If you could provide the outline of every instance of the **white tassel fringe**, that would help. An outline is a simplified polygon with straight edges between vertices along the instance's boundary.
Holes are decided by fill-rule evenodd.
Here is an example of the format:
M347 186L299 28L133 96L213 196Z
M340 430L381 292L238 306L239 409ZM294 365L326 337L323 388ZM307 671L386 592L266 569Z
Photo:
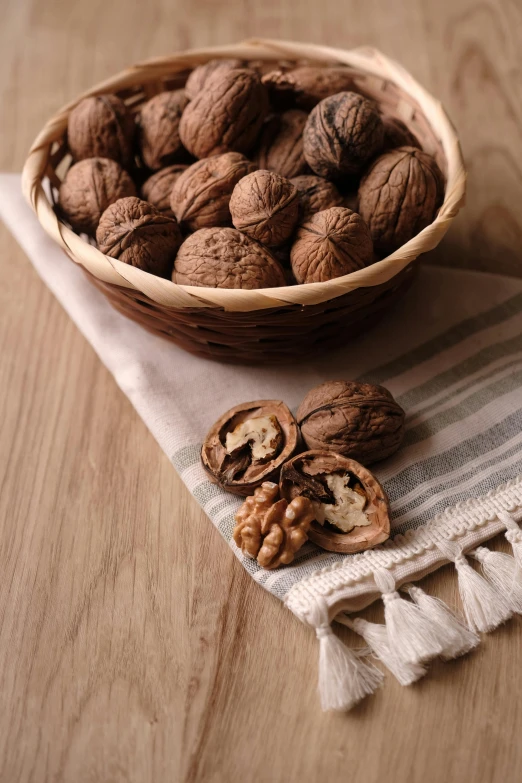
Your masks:
M511 555L499 552L492 551L486 547L479 547L469 554L480 562L483 574L504 597L514 612L522 615L522 569Z
M519 568L522 569L522 531L516 521L506 512L499 512L498 517L506 527L505 537L512 546L513 556Z
M419 587L415 585L409 585L405 588L415 603L430 622L443 648L441 656L442 660L450 660L466 654L477 646L480 640L479 636L462 622L441 599L431 596Z

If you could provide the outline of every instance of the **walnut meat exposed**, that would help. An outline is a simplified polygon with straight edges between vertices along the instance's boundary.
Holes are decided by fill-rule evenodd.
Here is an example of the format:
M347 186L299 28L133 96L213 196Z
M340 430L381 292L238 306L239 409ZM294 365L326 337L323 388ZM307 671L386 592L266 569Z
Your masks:
M73 165L66 174L59 190L59 201L60 209L75 231L85 233L94 236L102 214L108 206L121 198L136 195L135 185L125 170L116 162L107 158L88 158Z
M327 381L309 391L298 408L297 418L305 444L311 449L331 450L368 465L390 456L400 447L404 434L404 411L386 388L374 384L344 381Z
M200 91L205 87L210 76L212 76L217 72L225 73L230 70L241 68L243 64L241 60L232 58L228 59L213 59L195 68L190 74L185 85L185 91L189 100L193 100Z
M279 246L289 239L297 223L299 211L299 199L297 189L290 181L274 172L260 170L252 173L240 180L234 189L230 201L230 210L234 226L253 239L269 247Z
M315 213L324 211L332 207L343 206L343 197L333 183L321 177L314 175L304 175L290 179L292 183L296 186L299 192L300 206L299 223L307 222Z
M384 126L375 103L353 92L341 92L320 102L311 112L303 133L304 152L307 163L315 173L326 178L336 180L348 175L358 175L372 158L381 151L384 139Z
M308 115L302 111L295 109L286 111L279 115L275 115L264 125L255 158L259 168L273 171L287 178L296 177L310 171L304 157L302 134Z
M344 207L333 207L327 210L317 213L299 227L291 251L291 259L292 271L298 283L324 282L350 273L369 265L373 260L373 247L368 228L360 215Z
M163 214L150 204L135 197L119 199L103 213L96 233L96 237L100 251L104 254L147 272L163 277L168 277L171 272L176 252L181 242L181 234L175 219Z
M383 152L392 149L403 146L420 147L419 141L404 123L399 119L390 115L383 115L382 118L385 131L383 148Z
M201 159L213 155L233 151L248 153L254 145L268 110L268 99L265 89L256 73L248 69L234 69L224 72L218 71L209 77L203 90L199 92L189 104L183 113L180 124L180 135L183 145L196 157Z
M353 553L374 547L387 539L390 533L389 506L385 492L373 474L356 461L334 452L311 450L294 457L285 463L281 470L280 485L281 496L290 502L298 497L305 497L312 501L314 508L314 520L309 531L309 539L328 551Z
M311 501L304 497L297 497L289 503L284 499L278 499L278 485L272 482L265 482L256 489L253 496L246 499L236 515L236 526L233 533L234 540L245 556L256 559L263 568L270 569L291 563L296 553L308 539L308 531L314 518L314 509Z
M298 443L298 429L294 418L287 406L283 402L275 400L263 400L240 404L223 414L212 427L206 437L201 452L201 460L212 481L228 491L241 495L249 495L265 481L278 479L281 466L296 450Z
M143 199L149 202L161 212L173 217L174 213L172 212L170 202L172 190L175 184L181 175L189 166L178 163L160 170L149 177L142 185L141 192Z
M232 221L229 208L230 199L235 185L245 176L255 170L256 166L236 151L203 159L190 166L177 181L171 193L171 207L179 222L192 231L202 228L231 225Z
M163 91L145 103L141 109L139 121L139 136L141 153L144 163L149 169L156 170L186 160L187 153L181 142L179 134L179 125L182 113L188 103L188 99L184 90Z
M121 99L114 95L109 94L85 98L72 109L68 119L68 144L73 158L77 161L87 158L96 157L103 157L113 159L127 169L132 163L133 157L133 142L135 130L134 119Z
M265 75L262 80L268 90L271 103L276 108L288 108L295 106L307 110L311 110L322 100L337 93L354 90L354 82L353 75L347 68L337 67L329 67L304 66L285 72L279 70L273 71Z
M390 254L407 242L432 222L443 197L443 177L435 160L428 154L414 147L401 147L384 154L375 161L363 179L359 188L359 212L368 224L376 252L384 256Z

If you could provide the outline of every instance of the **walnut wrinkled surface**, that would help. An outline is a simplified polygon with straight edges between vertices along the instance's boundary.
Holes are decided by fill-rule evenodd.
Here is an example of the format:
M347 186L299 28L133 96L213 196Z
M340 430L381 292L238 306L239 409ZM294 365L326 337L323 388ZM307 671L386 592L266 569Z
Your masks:
M271 103L276 108L288 108L295 106L307 110L311 110L322 100L332 95L354 89L354 82L353 75L347 68L337 67L330 67L303 66L284 72L280 70L273 71L265 75L262 80L268 91Z
M218 288L246 289L250 290L255 289L285 286L285 279L281 266L267 249L234 228L222 227L199 229L184 241L178 252L175 263L173 279L178 284Z
M162 212L172 217L175 215L171 209L170 200L173 187L180 176L189 166L181 164L175 164L159 170L149 177L143 184L141 190L142 197Z
M275 115L266 122L262 132L258 148L255 156L255 160L259 168L273 171L287 178L296 177L310 171L304 157L302 134L308 115L302 111L295 109L286 111L281 114Z
M225 72L218 70L208 78L204 90L200 91L188 105L182 116L179 129L182 142L186 149L199 159L222 153L234 151L248 153L254 145L268 110L268 98L265 89L256 73L248 69L233 69Z
M87 158L73 165L66 174L59 190L59 201L60 209L75 231L84 233L94 236L101 217L106 208L119 199L124 197L137 195L135 186L131 178L127 173L116 161L106 158Z
M179 134L179 125L182 113L188 103L188 99L183 89L172 91L166 91L158 94L145 103L141 109L139 121L139 137L141 153L145 165L152 170L157 170L175 163L183 162L187 157L187 153L181 142Z
M131 166L133 159L133 142L135 130L135 121L123 101L115 95L108 95L92 96L84 99L69 113L67 134L69 148L73 157L77 161L87 158L96 157L105 157L116 161L126 168Z
M279 492L277 484L266 482L255 490L254 495L247 498L236 514L236 525L233 532L234 541L246 556L256 559L263 568L272 569L293 562L296 553L308 539L308 532L314 517L313 503L305 497L297 497L289 502L284 499L278 499Z
M104 254L147 272L163 277L168 277L171 273L175 255L182 239L176 220L162 213L150 204L135 197L119 199L103 213L96 233L96 237L100 251Z
M359 189L359 212L368 224L376 252L383 256L387 255L399 248L432 222L443 197L444 186L442 173L434 159L426 153L414 147L401 147L382 155L374 162L361 182Z
M383 115L382 118L385 132L384 137L383 152L392 149L403 146L420 147L419 141L404 123L399 119L391 115Z
M308 392L298 409L297 418L305 444L311 449L327 449L351 458L368 465L388 457L398 449L403 439L405 412L387 389L381 386L365 383L342 381L327 381Z
M373 260L373 244L367 226L360 215L344 207L334 207L312 215L309 221L299 226L291 252L292 271L298 283L324 282L350 273L369 265Z
M243 64L241 60L231 58L229 59L213 59L195 68L188 77L185 86L185 91L189 100L193 100L200 91L205 87L209 78L217 72L225 73L230 70L241 68Z
M302 223L307 222L315 213L323 211L335 206L344 206L343 197L333 183L321 177L314 175L304 175L290 179L292 183L296 186L299 192L300 205L299 222Z
M299 200L297 188L287 179L271 171L261 170L252 173L240 180L234 189L230 201L230 211L234 226L251 238L269 247L281 245L290 238L297 223L299 211Z
M372 158L381 151L384 139L384 126L375 103L353 92L342 92L324 99L311 111L303 133L304 151L306 160L312 170L320 176L333 180L340 179L348 175L358 175Z
M235 185L245 176L255 170L256 166L236 151L203 159L190 166L177 181L171 193L171 207L179 222L193 231L202 228L231 225L232 221L229 208L230 199Z

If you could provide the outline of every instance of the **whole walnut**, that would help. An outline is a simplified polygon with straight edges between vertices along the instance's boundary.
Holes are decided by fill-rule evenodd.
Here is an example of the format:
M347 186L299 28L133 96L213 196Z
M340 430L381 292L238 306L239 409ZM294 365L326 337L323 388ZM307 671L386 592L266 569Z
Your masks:
M286 285L284 273L280 265L267 249L235 229L226 227L216 228L201 229L190 235L182 244L176 257L173 278L174 283L204 287L242 289L255 289L277 287Z
M399 119L390 115L383 115L382 118L385 131L383 149L385 151L399 147L404 146L420 147L418 140L405 124Z
M281 245L291 237L297 222L299 211L299 200L297 188L288 180L273 172L262 170L251 173L242 179L234 188L230 202L230 210L234 226L253 239L269 247Z
M67 135L70 152L76 161L93 157L105 157L116 161L127 169L133 162L133 144L135 129L135 123L133 117L122 100L113 94L104 95L87 97L78 103L69 114Z
M258 148L254 158L259 168L274 171L282 176L289 178L305 174L309 169L304 157L302 134L308 115L302 111L296 109L286 111L279 115L275 115L264 124Z
M414 147L401 147L382 155L374 162L361 182L359 189L359 206L360 214L368 224L376 252L382 255L388 255L404 244L431 223L442 200L444 186L442 173L434 159L426 153Z
M59 189L59 201L60 209L75 231L84 233L94 236L101 217L106 208L120 198L136 195L135 185L129 175L116 161L105 158L87 158L73 165L66 174Z
M374 384L344 381L326 381L308 392L299 407L296 416L304 440L309 449L324 449L338 453L368 465L391 455L399 448L404 435L404 411L386 388Z
M371 101L353 92L342 92L322 100L311 112L303 133L304 153L308 164L315 173L329 179L340 179L348 175L358 175L372 158L381 151L384 139L384 126L375 104Z
M204 90L200 91L188 105L182 116L179 129L182 142L186 149L199 159L213 155L233 151L248 153L255 143L268 110L268 99L265 89L256 73L248 69L233 69L225 72L218 70L208 78Z
M193 231L201 228L231 225L232 221L229 208L230 199L235 185L245 176L256 169L255 165L237 151L202 159L190 166L176 182L171 194L171 209L180 223Z
M298 283L324 282L350 273L363 268L373 262L373 247L368 228L360 215L344 207L334 207L315 214L299 227L291 252L291 260L292 270Z
M292 178L291 182L295 185L299 192L300 204L300 210L299 219L300 223L307 222L314 214L336 206L343 206L343 197L333 183L321 177L314 175L303 175L301 176Z
M172 212L170 202L172 189L181 175L189 166L181 164L175 164L168 167L161 169L149 177L143 184L141 188L141 194L144 200L149 202L161 212L173 217L174 213Z
M189 100L193 100L200 91L205 87L210 76L217 72L225 73L230 70L241 68L243 64L241 60L231 58L229 59L213 59L195 68L188 77L185 86L185 91Z
M141 155L145 164L149 169L157 170L175 163L180 163L187 159L187 153L180 140L179 126L182 113L189 101L183 89L179 90L162 92L153 97L142 106L139 118L139 138Z
M276 108L287 108L294 106L307 110L311 110L322 100L337 93L354 90L355 86L352 72L342 67L332 67L302 66L286 72L279 70L273 71L265 75L262 79L263 83L267 88L272 105Z
M176 252L182 241L181 233L175 219L162 213L150 204L134 196L118 200L103 213L96 234L99 249L104 254L147 272L163 277L168 277L171 273Z

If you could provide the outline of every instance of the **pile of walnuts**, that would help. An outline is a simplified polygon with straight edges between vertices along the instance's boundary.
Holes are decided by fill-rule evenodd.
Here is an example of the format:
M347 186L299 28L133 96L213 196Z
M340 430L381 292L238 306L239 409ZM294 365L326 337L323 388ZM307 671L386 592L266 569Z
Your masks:
M94 237L102 253L179 284L208 287L253 289L326 281L357 271L390 254L431 223L442 200L444 180L435 160L421 149L417 139L399 119L383 114L376 103L355 91L352 73L345 67L300 67L261 74L237 60L213 60L192 70L184 89L162 92L143 104L136 117L115 94L84 98L69 114L67 141L73 162L60 187L58 209L74 230Z

